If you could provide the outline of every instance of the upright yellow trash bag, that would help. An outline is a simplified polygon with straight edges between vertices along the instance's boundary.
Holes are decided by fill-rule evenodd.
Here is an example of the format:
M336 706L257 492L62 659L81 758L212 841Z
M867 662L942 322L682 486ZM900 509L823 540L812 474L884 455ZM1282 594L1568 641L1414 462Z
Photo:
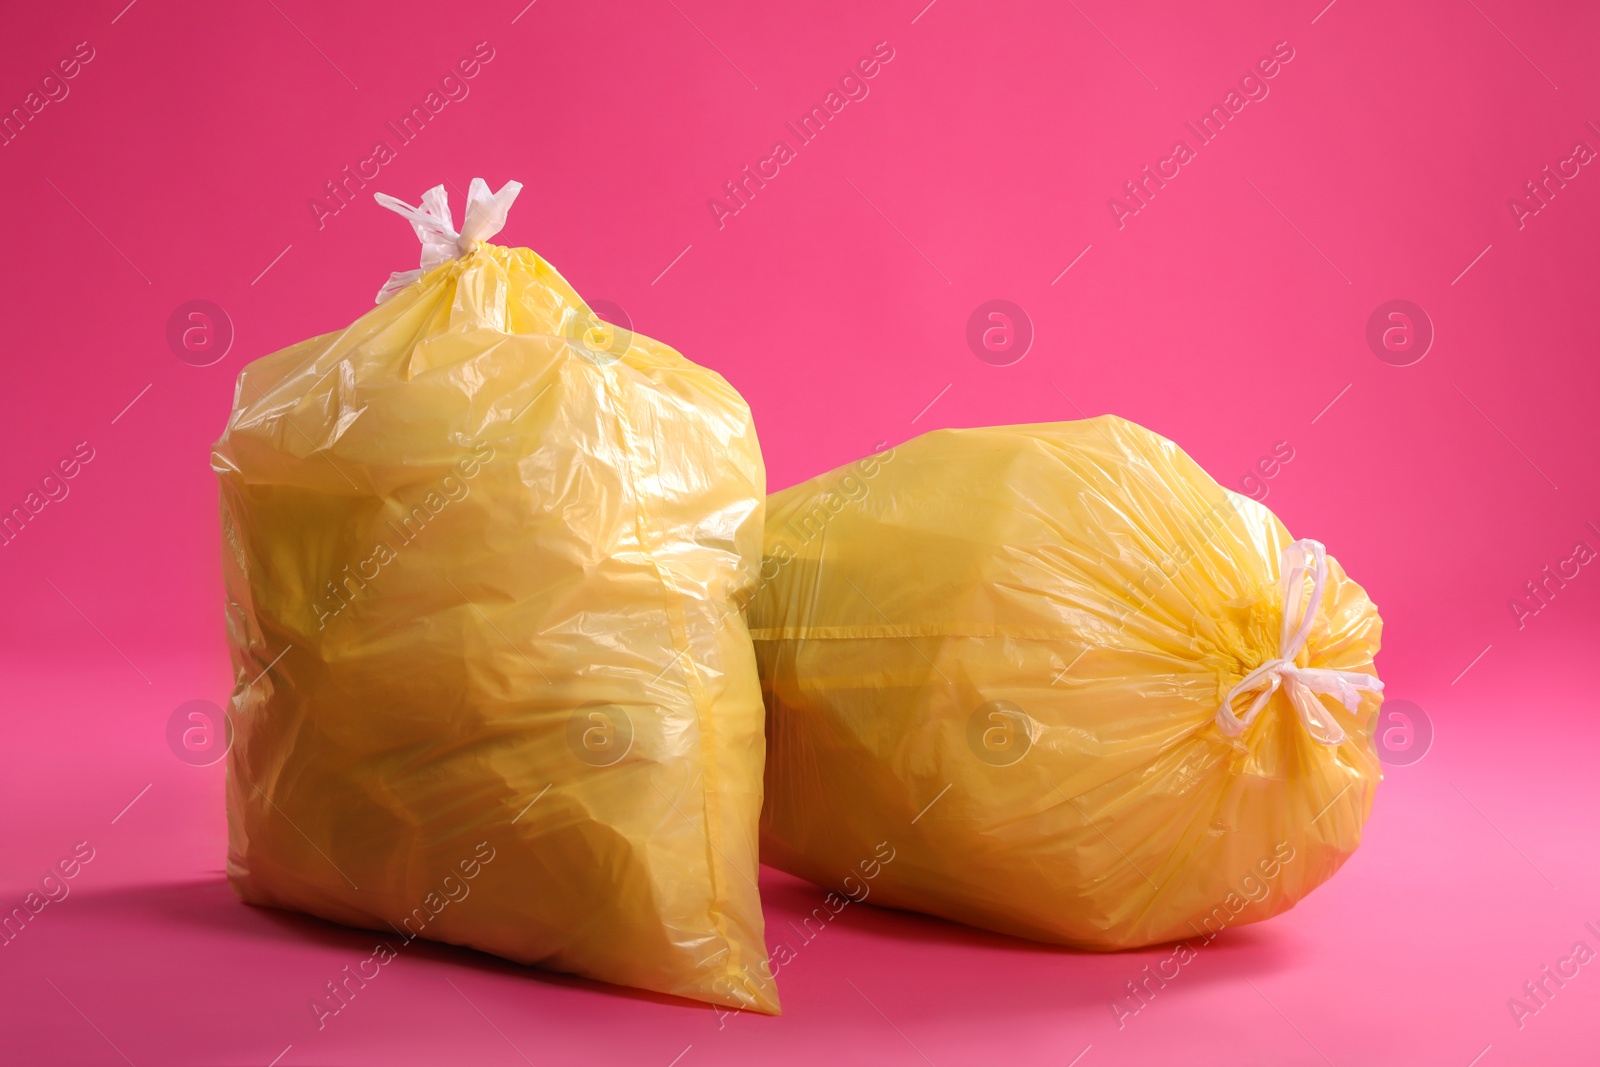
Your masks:
M1380 772L1371 737L1382 684L1370 674L1382 623L1367 596L1314 541L1296 541L1264 506L1222 488L1171 442L1119 418L1104 417L1073 423L937 431L770 497L763 582L748 611L769 709L762 861L821 884L834 885L887 842L895 859L877 869L870 900L1024 937L1100 951L1202 937L1284 911L1333 874L1358 846Z
M228 628L236 682L229 713L236 735L228 760L229 879L241 898L375 930L391 956L417 936L472 947L524 963L724 1005L777 1013L755 881L763 754L762 707L752 647L735 599L757 579L765 474L747 405L722 378L659 343L600 322L562 277L532 250L489 245L520 185L493 194L475 179L461 233L455 232L442 186L425 195L420 209L379 197L411 220L424 245L423 270L395 275L375 308L346 328L255 361L240 374L232 416L211 460L221 483Z

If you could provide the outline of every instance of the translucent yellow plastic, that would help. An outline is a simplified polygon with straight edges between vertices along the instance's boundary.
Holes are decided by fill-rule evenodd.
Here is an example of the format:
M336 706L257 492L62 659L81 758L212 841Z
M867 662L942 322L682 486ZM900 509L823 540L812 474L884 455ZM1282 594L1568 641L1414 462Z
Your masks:
M722 378L662 344L602 323L550 265L528 250L477 244L337 333L313 339L251 363L239 378L233 415L212 456L221 483L229 634L236 680L230 715L237 734L228 760L229 878L242 898L375 930L396 949L415 936L466 945L528 964L725 1005L776 1013L755 879L763 752L762 705L751 645L735 599L756 580L764 504L765 472L746 403Z
M937 431L770 497L762 584L749 609L768 708L767 798L762 821L762 861L829 887L885 840L897 853L872 884L872 901L1028 938L1103 951L1199 937L1281 913L1334 873L1358 846L1380 774L1371 734L1380 698L1364 692L1356 715L1321 697L1350 738L1336 749L1313 740L1280 689L1242 737L1227 738L1213 721L1222 698L1248 671L1277 656L1283 599L1277 585L1280 550L1293 539L1267 508L1221 487L1169 440L1115 417L1071 423ZM1299 665L1371 672L1382 623L1366 595L1330 558L1328 586Z

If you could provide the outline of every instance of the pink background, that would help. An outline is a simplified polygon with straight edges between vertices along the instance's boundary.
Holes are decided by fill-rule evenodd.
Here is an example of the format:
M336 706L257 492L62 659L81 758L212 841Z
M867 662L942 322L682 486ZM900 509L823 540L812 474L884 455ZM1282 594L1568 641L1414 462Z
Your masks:
M96 856L0 957L0 1060L80 1064L631 1063L1238 1064L1562 1064L1594 1061L1600 963L1583 968L1519 1029L1506 1002L1600 927L1594 651L1600 620L1600 575L1582 569L1521 627L1508 602L1582 541L1600 550L1596 342L1600 167L1588 163L1520 226L1507 202L1583 143L1600 150L1599 12L1592 5L1474 0L1173 3L981 4L958 0L748 6L717 0L424 4L99 0L8 11L0 45L0 108L13 109L83 40L95 56L0 152L8 377L0 396L0 507L11 509L82 440L95 456L1 553L0 891L7 911L79 840ZM1293 533L1322 539L1384 612L1387 695L1422 706L1437 736L1424 760L1389 769L1364 846L1339 877L1285 917L1226 935L1120 1030L1108 1003L1165 951L1080 955L866 906L850 909L780 974L785 1016L719 1020L705 1007L544 974L452 948L414 947L319 1032L307 1000L371 949L371 935L238 905L223 882L222 768L180 763L164 737L174 707L227 694L214 480L206 462L244 362L357 317L390 271L416 266L415 237L368 194L417 195L448 180L455 208L472 176L526 183L500 241L536 247L588 297L621 305L638 328L727 375L753 406L774 489L934 427L1123 415L1172 437L1230 487L1283 441L1295 456L1262 485ZM1295 52L1256 100L1120 228L1107 202L1178 139L1280 40ZM721 229L706 202L771 146L881 40L894 58ZM307 202L371 147L480 41L494 58L322 228ZM202 368L178 360L165 339L168 316L194 298L221 305L237 334L225 359ZM1368 316L1397 297L1424 308L1437 336L1421 362L1393 367L1367 347ZM1036 334L1024 359L994 367L967 347L967 318L991 298L1019 304ZM815 905L819 889L764 871L769 936Z

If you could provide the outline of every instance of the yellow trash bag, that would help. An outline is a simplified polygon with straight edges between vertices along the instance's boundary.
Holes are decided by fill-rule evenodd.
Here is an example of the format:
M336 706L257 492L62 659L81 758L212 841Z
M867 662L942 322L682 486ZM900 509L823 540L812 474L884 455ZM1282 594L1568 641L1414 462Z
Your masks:
M241 898L379 931L391 954L418 937L469 946L528 964L734 1007L776 1013L756 884L764 716L752 647L734 598L757 580L766 473L746 403L724 379L660 343L601 322L558 272L529 249L489 245L520 185L494 193L475 179L461 233L454 231L443 187L425 193L421 209L378 198L410 219L424 243L423 270L395 275L375 308L346 328L255 361L240 374L233 413L211 459L221 484L228 627L235 677L227 787L230 881ZM331 996L312 1004L320 1019L340 1005Z
M770 497L762 583L748 610L769 710L762 862L830 887L884 849L893 862L872 865L871 900L1023 937L1101 951L1211 935L1286 910L1336 871L1357 846L1381 772L1371 738L1382 683L1370 675L1382 624L1367 596L1313 540L1295 542L1267 508L1222 488L1171 442L1122 419L1104 417L1073 423L937 431Z

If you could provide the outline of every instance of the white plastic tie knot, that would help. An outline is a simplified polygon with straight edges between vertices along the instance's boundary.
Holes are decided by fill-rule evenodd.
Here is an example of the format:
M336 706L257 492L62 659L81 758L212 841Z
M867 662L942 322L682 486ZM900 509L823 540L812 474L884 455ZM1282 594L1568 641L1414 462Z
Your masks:
M507 181L498 192L491 193L483 178L474 178L469 187L464 221L459 232L454 229L445 186L436 186L423 193L420 206L414 207L388 194L378 193L373 195L378 204L403 216L410 221L422 245L419 269L393 273L377 294L375 302L381 304L437 266L467 253L479 242L497 235L505 224L509 210L522 188L521 182Z
M1249 727L1275 692L1282 687L1311 737L1328 746L1342 745L1348 737L1316 693L1336 696L1347 711L1354 714L1359 704L1359 691L1381 691L1384 685L1378 678L1362 673L1325 668L1297 667L1294 661L1306 642L1320 606L1327 580L1326 547L1314 539L1301 539L1283 549L1280 560L1281 580L1284 603L1278 656L1254 669L1229 691L1215 714L1218 727L1229 737L1237 737ZM1234 698L1264 686L1242 717L1234 714ZM1304 581L1309 573L1312 583L1308 598Z

